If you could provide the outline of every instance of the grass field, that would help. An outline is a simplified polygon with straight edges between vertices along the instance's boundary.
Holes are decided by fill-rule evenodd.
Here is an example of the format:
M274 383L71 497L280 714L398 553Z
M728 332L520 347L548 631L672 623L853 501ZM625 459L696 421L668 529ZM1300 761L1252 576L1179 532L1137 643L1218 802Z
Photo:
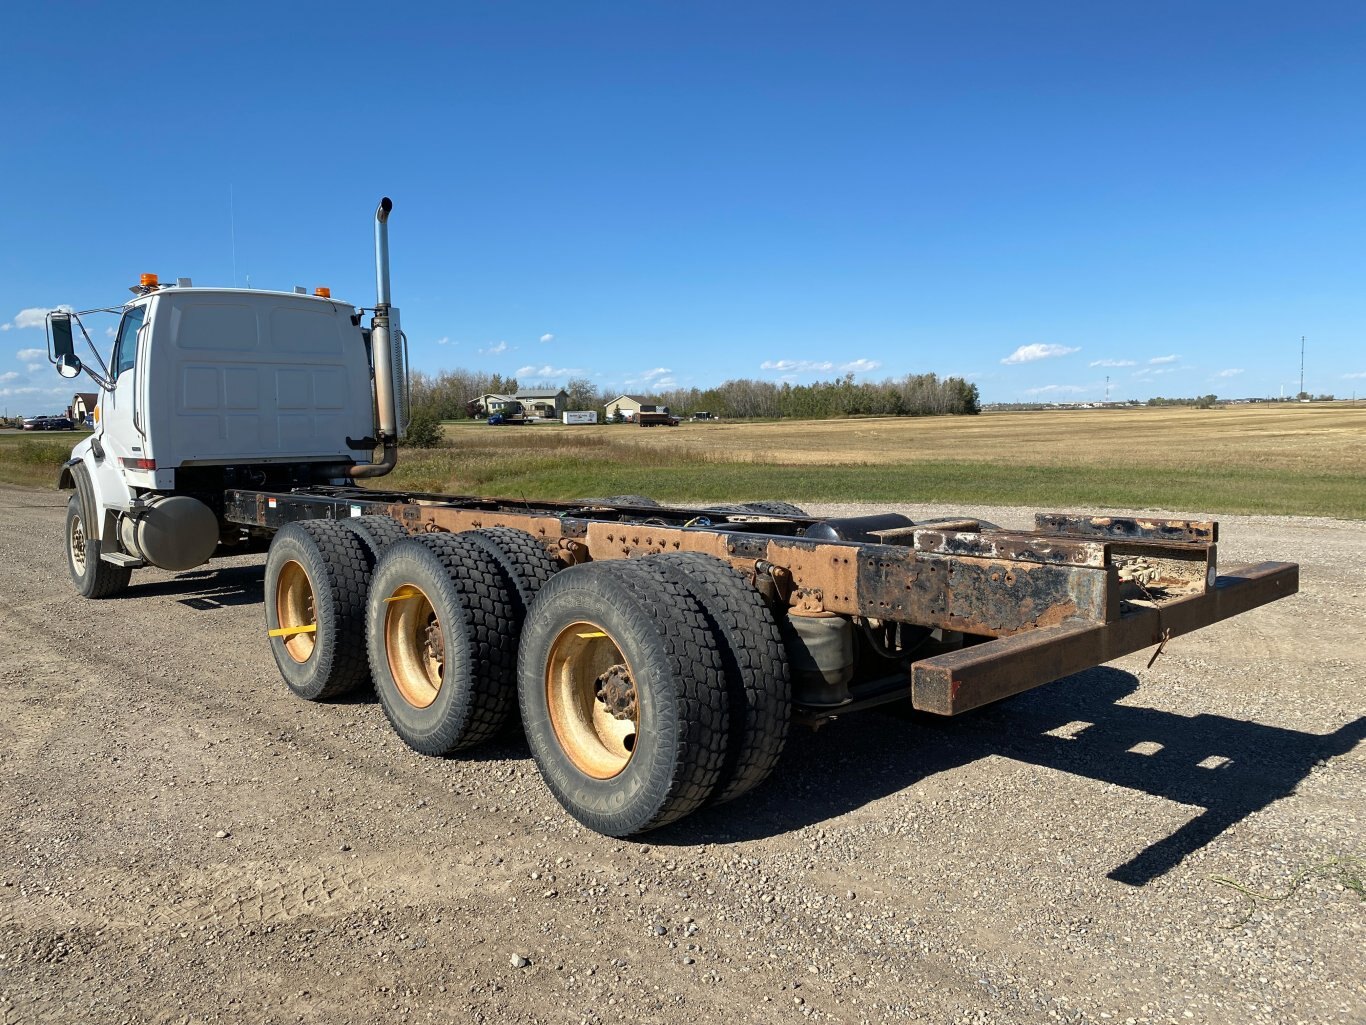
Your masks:
M6 430L0 433L0 481L31 486L54 488L60 467L69 458L72 445L87 435L86 431L43 433L21 433L17 431Z
M761 498L819 501L926 502L1177 509L1216 513L1304 514L1366 519L1366 404L1263 404L1202 410L1173 408L1023 412L964 417L761 423L701 423L645 430L627 425L491 427L480 423L447 426L450 448L405 451L395 473L375 487L533 498L565 498L630 493L681 501L732 501ZM70 440L20 438L0 435L0 479L51 486ZM43 452L51 445L61 451L44 464Z

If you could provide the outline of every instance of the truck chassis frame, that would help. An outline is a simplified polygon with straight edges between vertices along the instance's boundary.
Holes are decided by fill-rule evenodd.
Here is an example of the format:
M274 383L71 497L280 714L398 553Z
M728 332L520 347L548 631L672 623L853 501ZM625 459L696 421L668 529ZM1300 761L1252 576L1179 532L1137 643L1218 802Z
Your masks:
M913 660L907 674L855 683L849 700L835 706L798 706L798 713L810 720L909 697L915 709L942 715L955 715L1149 647L1298 592L1298 566L1271 561L1217 573L1217 523L1209 521L1039 513L1033 531L1004 530L973 518L887 524L886 517L840 520L635 505L613 501L536 502L338 487L316 487L284 492L233 489L225 493L225 519L252 532L269 533L295 521L381 515L397 520L411 534L507 527L527 532L565 565L683 551L710 554L745 574L774 607L808 615L831 613L878 627L895 624L964 635L963 646ZM811 527L848 535L834 539L806 537Z

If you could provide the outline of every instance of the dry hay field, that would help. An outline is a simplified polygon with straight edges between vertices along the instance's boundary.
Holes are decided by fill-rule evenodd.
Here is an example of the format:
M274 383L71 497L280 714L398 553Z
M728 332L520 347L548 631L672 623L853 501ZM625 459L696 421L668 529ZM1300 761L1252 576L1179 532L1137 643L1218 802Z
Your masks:
M637 493L682 503L781 498L797 501L931 502L1056 505L1124 509L1180 509L1194 512L1320 515L1366 519L1366 405L1342 403L1253 404L1201 410L1181 407L1005 412L972 416L760 422L706 422L648 429L629 425L490 427L476 422L448 425L446 449L408 452L385 486L442 492L550 499Z
M790 465L830 464L883 466L945 459L1119 468L1136 464L1151 467L1249 467L1366 475L1366 404L1264 404L1201 409L1172 407L984 413L980 416L892 417L813 421L683 423L672 429L640 429L608 424L589 429L552 424L534 425L536 434L575 435L585 430L640 446L715 460ZM520 441L508 431L496 440L512 445Z
M1366 401L1306 404L1272 403L1198 409L1177 407L985 413L975 416L760 422L706 422L648 429L630 425L565 426L554 423L499 428L468 422L447 425L445 447L429 450L405 449L396 472L373 487L536 500L640 493L680 504L779 498L800 502L944 503L1184 510L1192 513L1310 515L1366 520ZM51 488L74 439L0 434L0 480Z

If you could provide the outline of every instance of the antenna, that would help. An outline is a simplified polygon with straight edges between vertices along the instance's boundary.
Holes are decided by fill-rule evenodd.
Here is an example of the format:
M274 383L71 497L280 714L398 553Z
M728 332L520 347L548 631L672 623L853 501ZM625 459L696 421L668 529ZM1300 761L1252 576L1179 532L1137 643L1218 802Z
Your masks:
M1298 398L1304 397L1304 368L1305 346L1305 336L1302 335L1301 342L1301 355L1300 378L1300 385Z
M235 235L235 217L234 194L233 186L230 182L230 231L232 262L232 277L233 287L237 287L237 269Z

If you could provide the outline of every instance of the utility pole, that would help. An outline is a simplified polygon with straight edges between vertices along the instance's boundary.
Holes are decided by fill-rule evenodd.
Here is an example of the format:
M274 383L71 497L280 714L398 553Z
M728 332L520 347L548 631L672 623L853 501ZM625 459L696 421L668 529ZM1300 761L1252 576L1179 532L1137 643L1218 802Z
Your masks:
M1106 376L1105 399L1106 404L1108 404L1110 395L1110 376L1108 375Z
M1305 336L1302 335L1301 342L1301 356L1300 379L1300 385L1298 398L1304 397L1304 368L1305 346Z

